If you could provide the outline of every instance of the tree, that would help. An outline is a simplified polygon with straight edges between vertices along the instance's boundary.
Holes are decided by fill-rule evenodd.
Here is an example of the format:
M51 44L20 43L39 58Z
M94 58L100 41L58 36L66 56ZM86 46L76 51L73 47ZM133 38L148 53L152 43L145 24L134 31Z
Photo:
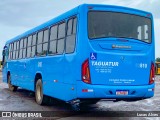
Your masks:
M156 58L156 62L160 62L160 58L158 58L160 57Z

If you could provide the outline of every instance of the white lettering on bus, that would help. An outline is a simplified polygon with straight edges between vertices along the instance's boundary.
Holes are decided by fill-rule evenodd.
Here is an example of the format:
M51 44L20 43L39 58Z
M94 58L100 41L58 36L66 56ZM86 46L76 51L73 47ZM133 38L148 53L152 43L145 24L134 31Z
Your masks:
M119 62L111 62L97 61L92 61L92 66L119 66Z
M38 66L39 68L42 67L42 62L38 62Z

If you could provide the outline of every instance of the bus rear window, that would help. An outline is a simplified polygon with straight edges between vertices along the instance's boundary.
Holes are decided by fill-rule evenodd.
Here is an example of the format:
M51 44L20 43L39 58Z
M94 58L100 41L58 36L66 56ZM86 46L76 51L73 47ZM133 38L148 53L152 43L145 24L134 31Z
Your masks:
M123 13L113 12L94 11L90 11L88 14L88 35L90 39L105 38L113 37L116 38L126 38L137 39L144 42L151 43L151 20L148 18L136 15Z

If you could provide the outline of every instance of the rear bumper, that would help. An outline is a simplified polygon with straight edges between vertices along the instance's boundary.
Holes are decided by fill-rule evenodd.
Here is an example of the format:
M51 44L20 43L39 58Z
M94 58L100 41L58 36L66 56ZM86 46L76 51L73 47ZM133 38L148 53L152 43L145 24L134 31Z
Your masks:
M92 98L109 99L137 99L135 98L140 99L142 99L149 98L154 96L154 90L155 84L139 86L114 86L98 85L93 85L87 84L81 81L77 81L77 98ZM126 91L126 90L128 91L128 95L116 95L116 91L118 90L122 90Z

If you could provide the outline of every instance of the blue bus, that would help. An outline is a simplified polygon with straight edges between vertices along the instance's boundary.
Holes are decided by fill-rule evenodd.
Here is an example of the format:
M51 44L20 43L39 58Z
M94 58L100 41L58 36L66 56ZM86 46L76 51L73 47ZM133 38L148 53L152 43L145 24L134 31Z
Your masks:
M66 102L76 104L88 102L89 103L95 103L101 99L132 100L136 100L154 97L154 89L155 85L154 80L154 74L155 54L154 37L153 18L151 13L134 9L117 6L90 4L83 4L57 17L20 35L6 42L3 51L3 82L8 83L9 89L15 92L19 86L20 87L35 92L35 98L37 103L41 105L47 103L49 97L57 98Z

